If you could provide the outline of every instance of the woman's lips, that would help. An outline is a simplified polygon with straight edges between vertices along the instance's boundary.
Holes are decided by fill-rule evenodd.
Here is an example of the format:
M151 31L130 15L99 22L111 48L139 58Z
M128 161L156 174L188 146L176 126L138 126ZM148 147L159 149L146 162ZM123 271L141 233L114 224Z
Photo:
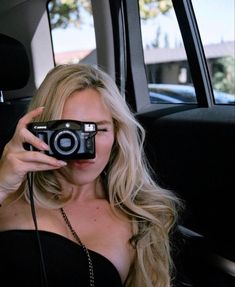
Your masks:
M75 168L80 168L80 169L84 168L88 168L96 162L93 160L75 160L74 159L73 164Z

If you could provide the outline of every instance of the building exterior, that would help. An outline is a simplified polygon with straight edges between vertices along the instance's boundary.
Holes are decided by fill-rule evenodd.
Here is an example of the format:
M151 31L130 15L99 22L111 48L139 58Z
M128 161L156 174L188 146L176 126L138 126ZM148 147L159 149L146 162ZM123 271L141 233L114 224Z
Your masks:
M144 50L144 57L146 66L146 70L148 82L153 83L163 83L182 84L191 83L191 78L186 55L184 47L179 47L175 48L151 48ZM234 42L220 42L222 43L208 45L204 47L207 60L208 64L209 72L213 75L215 67L217 60L226 57L234 57L235 53L235 49ZM74 51L59 53L55 54L55 60L57 64L66 63L68 62L75 63L79 62L94 63L96 62L96 50L83 50L81 51Z

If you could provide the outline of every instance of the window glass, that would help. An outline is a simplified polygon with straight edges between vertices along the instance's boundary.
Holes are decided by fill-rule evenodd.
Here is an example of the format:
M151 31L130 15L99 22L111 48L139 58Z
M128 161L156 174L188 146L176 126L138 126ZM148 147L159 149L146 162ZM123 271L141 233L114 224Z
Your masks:
M141 19L141 28L147 77L149 84L149 91L151 103L196 103L195 91L193 87L186 55L183 43L171 0L139 0L140 13ZM235 66L234 53L235 55L234 40L235 31L234 18L235 4L234 0L192 0L207 60L208 67L213 85L214 95L216 104L235 104L235 79L234 81Z
M150 99L151 103L196 103L196 97L194 87L193 87L186 54L183 42L178 24L172 4L171 0L139 0L140 15L141 21L141 29L146 69Z
M222 103L223 104L235 103L235 47L234 43L235 31L234 15L235 7L235 0L192 0L192 2L197 20L207 60L209 70L211 77L214 90L215 102L218 104Z
M51 32L54 52L55 61L56 65L66 63L74 63L83 62L92 64L96 62L96 48L94 26L91 4L90 0L53 0L48 2L48 11L51 28Z

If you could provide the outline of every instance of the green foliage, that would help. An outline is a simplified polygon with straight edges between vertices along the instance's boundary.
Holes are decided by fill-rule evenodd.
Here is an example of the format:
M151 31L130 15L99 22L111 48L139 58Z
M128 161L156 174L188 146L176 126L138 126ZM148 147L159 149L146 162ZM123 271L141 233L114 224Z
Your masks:
M90 13L91 13L91 5L90 1L86 0L53 0L49 2L49 10L51 21L51 27L52 29L59 28L66 28L70 25L75 25L73 26L79 27L81 23L82 20L80 15L80 11L81 7Z
M231 94L235 94L235 58L231 56L232 57L226 57L218 59L214 64L213 74L212 77L213 87L218 90L226 92Z
M140 14L140 16L142 20L146 20L152 18L153 18L160 14L166 14L172 7L172 1L170 0L139 0Z
M81 16L80 10L83 9L90 13L92 9L91 6L91 1L87 0L53 0L49 2L49 10L51 21L51 29L60 28L66 28L70 25L75 25L73 26L79 27L82 21ZM164 14L168 12L172 7L171 0L140 0L139 3L140 11L140 15L141 19L146 20L155 17L160 13Z

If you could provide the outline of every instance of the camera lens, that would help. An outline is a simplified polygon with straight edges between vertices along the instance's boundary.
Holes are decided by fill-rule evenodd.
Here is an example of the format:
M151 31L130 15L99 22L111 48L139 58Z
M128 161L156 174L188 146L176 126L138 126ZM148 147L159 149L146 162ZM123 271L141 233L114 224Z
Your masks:
M76 134L71 131L65 130L57 133L54 138L54 148L57 153L61 155L70 155L74 153L79 149L80 143L79 139L76 135Z

